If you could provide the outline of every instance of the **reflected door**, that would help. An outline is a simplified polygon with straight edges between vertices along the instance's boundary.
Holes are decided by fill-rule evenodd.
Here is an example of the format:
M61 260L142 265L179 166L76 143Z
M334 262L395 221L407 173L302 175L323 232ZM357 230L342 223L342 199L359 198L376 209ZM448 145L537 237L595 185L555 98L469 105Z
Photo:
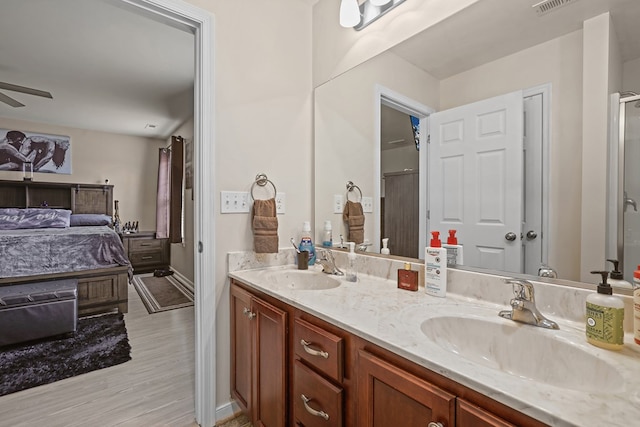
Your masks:
M522 272L522 246L521 242L523 210L523 98L522 90L430 115L431 140L429 151L429 230L441 231L441 236L446 236L449 229L456 229L459 242L464 248L464 265L515 272Z
M637 208L640 201L640 104L636 101L626 102L624 125L624 181L623 202L624 256L623 263L624 280L632 281L634 271L640 263L640 213Z

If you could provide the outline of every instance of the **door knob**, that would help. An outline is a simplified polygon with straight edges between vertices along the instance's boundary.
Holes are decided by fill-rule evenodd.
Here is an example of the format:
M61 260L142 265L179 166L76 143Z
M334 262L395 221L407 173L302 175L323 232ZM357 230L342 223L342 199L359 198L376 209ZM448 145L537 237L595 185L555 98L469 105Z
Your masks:
M528 240L533 240L537 238L537 233L535 231L531 230L527 232L526 236Z
M514 232L509 232L505 234L505 239L508 241L512 241L516 240L517 236Z

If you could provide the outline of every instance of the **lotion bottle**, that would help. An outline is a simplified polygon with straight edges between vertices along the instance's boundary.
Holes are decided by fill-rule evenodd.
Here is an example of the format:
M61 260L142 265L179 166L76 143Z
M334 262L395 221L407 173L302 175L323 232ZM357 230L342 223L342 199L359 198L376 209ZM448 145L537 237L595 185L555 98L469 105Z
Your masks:
M348 246L349 244L348 262L346 274L346 280L352 282L357 282L357 268L356 261L357 257L355 253L355 242L347 242Z
M432 237L430 244L425 251L425 283L426 293L433 296L442 297L446 297L447 281L447 253L446 249L442 247L438 231L431 231Z
M463 265L463 249L462 245L459 245L456 235L456 229L448 230L449 235L447 238L447 243L442 245L447 251L447 266L450 267L457 265Z
M608 283L614 288L618 288L627 289L631 290L633 287L630 282L624 280L623 273L618 270L619 260L608 259L607 261L612 263L614 268L610 273Z
M390 254L390 250L388 248L388 244L389 238L383 238L382 241L383 246L380 252L380 253L384 255L388 255Z
M602 281L597 288L597 293L589 295L586 300L586 333L587 341L591 344L603 348L613 350L621 350L624 346L624 332L623 328L624 310L624 303L621 298L612 295L612 288L607 282L608 271L592 271L591 274L600 274L602 277Z

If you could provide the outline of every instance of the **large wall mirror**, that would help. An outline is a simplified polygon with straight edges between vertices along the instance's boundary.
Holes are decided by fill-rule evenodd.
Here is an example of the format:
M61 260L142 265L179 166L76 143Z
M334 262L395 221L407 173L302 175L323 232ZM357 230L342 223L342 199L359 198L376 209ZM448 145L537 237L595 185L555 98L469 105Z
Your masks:
M515 230L517 243L522 244L536 240L540 245L527 251L536 255L531 262L521 252L517 270L499 263L490 264L488 268L536 275L539 264L546 263L556 270L559 278L579 281L581 272L581 223L577 220L585 206L604 204L605 200L583 201L583 123L585 115L584 57L590 48L584 36L585 21L607 18L611 30L607 42L616 53L609 67L609 75L619 75L617 91L640 89L640 25L640 2L629 0L613 1L581 0L539 16L527 2L503 2L487 0L467 9L315 88L315 229L321 231L325 220L332 220L335 241L342 234L346 242L347 232L335 199L347 197L345 185L349 180L360 188L363 196L373 199L373 211L365 214L365 238L371 242L368 251L380 252L381 239L393 229L396 237L390 241L391 254L420 258L427 241L428 219L439 206L429 206L429 172L426 146L431 113L455 109L520 91L522 111L528 111L521 122L523 137L538 133L536 161L525 145L518 173L523 184L535 181L538 189L527 189L529 196L522 196L522 221L539 214L537 228ZM417 219L405 213L399 214L397 221L389 222L389 212L399 206L417 213ZM411 115L420 119L420 150L416 150ZM501 121L487 121L487 132ZM608 93L600 107L607 109ZM488 266L465 263L465 267ZM407 253L399 245L410 245ZM593 269L605 267L605 260Z

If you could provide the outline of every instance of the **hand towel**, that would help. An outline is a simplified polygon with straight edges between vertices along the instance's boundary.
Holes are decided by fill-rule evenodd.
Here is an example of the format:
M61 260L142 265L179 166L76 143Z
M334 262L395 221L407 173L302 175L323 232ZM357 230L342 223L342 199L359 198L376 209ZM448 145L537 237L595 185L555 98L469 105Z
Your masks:
M264 200L254 200L252 211L252 227L254 235L254 249L256 253L278 253L278 221L276 215L276 205L275 198Z
M343 213L343 220L347 223L348 229L348 241L358 244L364 242L364 223L365 219L362 206L360 202L347 201Z

